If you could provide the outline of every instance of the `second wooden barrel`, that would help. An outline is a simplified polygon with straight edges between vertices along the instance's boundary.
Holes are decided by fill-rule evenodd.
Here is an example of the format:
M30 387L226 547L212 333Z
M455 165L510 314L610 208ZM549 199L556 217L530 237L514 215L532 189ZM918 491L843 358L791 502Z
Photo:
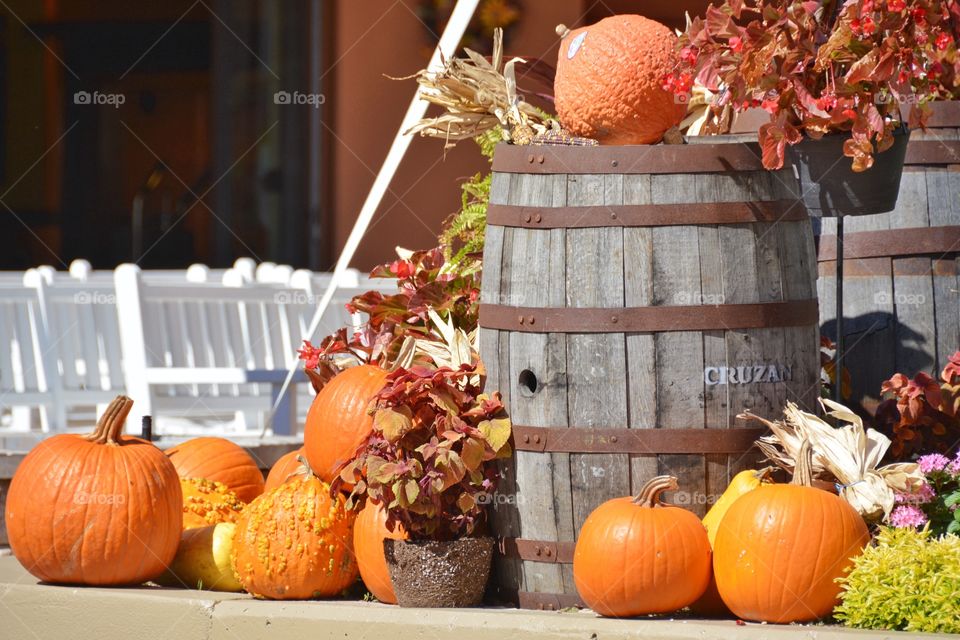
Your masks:
M927 131L912 131L896 210L887 214L847 217L844 223L844 323L845 345L844 366L851 375L851 406L859 405L872 414L879 399L881 383L899 371L910 377L922 370L936 377L960 345L960 304L958 272L960 253L960 102L933 103L934 112ZM814 220L818 243L820 311L823 334L835 339L836 244L834 219Z
M586 516L605 500L635 493L652 475L677 475L681 488L670 499L702 515L735 473L757 462L751 444L763 432L754 425L738 424L734 416L746 409L768 417L778 417L788 400L814 411L820 372L813 232L791 171L765 172L756 145L720 141L713 144L619 147L500 146L495 154L481 293L481 350L490 388L502 390L514 424L515 457L503 468L503 479L493 506L493 530L501 539L496 578L501 595L529 608L560 608L577 602L571 565L575 541Z

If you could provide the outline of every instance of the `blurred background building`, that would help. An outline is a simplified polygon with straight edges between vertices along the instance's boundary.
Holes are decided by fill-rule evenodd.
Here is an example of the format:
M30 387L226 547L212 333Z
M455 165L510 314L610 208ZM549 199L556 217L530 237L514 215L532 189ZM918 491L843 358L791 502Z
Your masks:
M102 269L130 260L146 268L183 267L195 261L224 267L241 255L316 269L328 269L335 261L414 92L415 82L389 79L413 74L425 65L454 3L450 0L176 0L137 2L122 0L4 0L0 16L0 269L19 269L47 263L63 269L73 258L86 258ZM414 249L432 246L443 220L459 207L458 180L483 169L485 161L469 141L444 154L440 141L417 138L409 152L352 265L363 269L390 258L397 243ZM555 24L585 25L613 13L641 13L679 27L685 10L702 11L707 0L483 0L464 44L487 48L493 26L506 26L506 53L556 62Z

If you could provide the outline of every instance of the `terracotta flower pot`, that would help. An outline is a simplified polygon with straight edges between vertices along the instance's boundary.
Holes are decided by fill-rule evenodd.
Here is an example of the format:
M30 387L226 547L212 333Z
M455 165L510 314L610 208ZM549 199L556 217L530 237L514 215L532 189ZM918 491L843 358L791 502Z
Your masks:
M402 607L436 608L441 607L469 607L478 605L482 599L490 571L494 541L488 537L468 537L450 541L412 541L387 539L383 541L386 560L398 603Z
M852 170L851 159L843 155L843 146L850 134L828 134L819 140L807 138L787 149L797 173L803 201L811 216L866 215L890 212L896 207L909 134L907 129L895 130L893 147L874 156L874 165L866 171L857 173Z

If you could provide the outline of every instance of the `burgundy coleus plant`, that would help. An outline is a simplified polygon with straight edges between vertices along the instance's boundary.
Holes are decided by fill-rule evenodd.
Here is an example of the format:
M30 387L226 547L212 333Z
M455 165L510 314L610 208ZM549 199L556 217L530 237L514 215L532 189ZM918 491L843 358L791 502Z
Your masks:
M938 381L926 373L918 373L911 379L901 373L896 374L882 384L881 392L886 399L879 405L876 413L877 427L892 439L891 454L899 459L908 459L912 456L932 451L943 452L950 451L960 439L960 351L951 356Z
M888 149L893 143L893 133L902 120L901 109L909 108L911 125L921 125L926 115L923 102L953 95L960 63L957 59L957 29L960 13L955 0L724 0L717 6L709 6L704 17L691 20L680 38L680 66L664 79L664 87L682 95L688 94L695 81L718 95L710 108L721 128L732 113L758 107L768 111L770 120L758 130L765 168L782 168L787 147L807 137L818 138L831 133L851 133L843 152L852 159L855 172L871 168L874 154Z
M476 379L474 365L463 365L457 370L414 365L407 369L400 368L390 373L385 387L374 399L374 431L333 483L331 491L352 486L348 504L354 506L367 499L383 505L387 512L387 525L392 530L399 524L414 539L454 539L472 533L485 515L484 506L490 503L497 480L496 459L509 456L511 427L499 394L485 395L471 382Z
M411 253L409 258L396 260L376 267L371 273L371 277L397 280L397 294L387 294L377 291L369 291L352 299L346 306L351 313L362 312L369 318L359 331L352 333L342 329L327 337L316 347L306 340L298 355L308 371L313 370L326 377L336 357L350 357L365 363L379 364L386 368L395 361L406 337L423 338L431 337L431 326L428 314L429 309L451 320L454 325L468 331L477 326L480 272L464 273L449 269L441 246L433 249Z

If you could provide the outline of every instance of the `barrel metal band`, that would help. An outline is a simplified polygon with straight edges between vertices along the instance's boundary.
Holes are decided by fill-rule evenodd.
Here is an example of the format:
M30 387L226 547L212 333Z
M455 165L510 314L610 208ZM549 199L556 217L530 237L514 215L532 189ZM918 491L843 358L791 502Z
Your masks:
M817 299L747 304L633 307L609 308L544 308L520 307L491 304L480 304L479 325L484 328L522 332L553 333L619 333L727 330L800 326L819 323Z
M766 428L741 428L719 429L691 428L678 429L666 428L651 429L552 427L538 427L513 424L514 449L520 451L543 452L651 454L738 454L751 449L757 439L766 434Z
M509 537L503 537L498 540L498 552L505 557L547 563L572 563L575 549L575 542L566 542L548 541Z
M492 167L494 172L534 174L682 174L751 171L763 171L759 145L754 142L723 142L718 138L718 144L654 145L567 146L547 145L515 145L502 143L497 146Z
M808 219L806 209L799 200L784 200L749 202L720 202L673 204L606 205L555 207L517 206L498 204L488 205L487 224L511 227L548 229L561 228L627 227L649 227L706 224L734 224L764 222L799 221Z
M945 226L898 229L845 233L843 239L844 259L860 259L880 257L915 256L930 254L940 256L951 253L960 253L960 226ZM836 260L836 235L820 236L817 261L822 262Z
M960 164L960 140L911 140L908 145L905 160L905 165L949 165Z

